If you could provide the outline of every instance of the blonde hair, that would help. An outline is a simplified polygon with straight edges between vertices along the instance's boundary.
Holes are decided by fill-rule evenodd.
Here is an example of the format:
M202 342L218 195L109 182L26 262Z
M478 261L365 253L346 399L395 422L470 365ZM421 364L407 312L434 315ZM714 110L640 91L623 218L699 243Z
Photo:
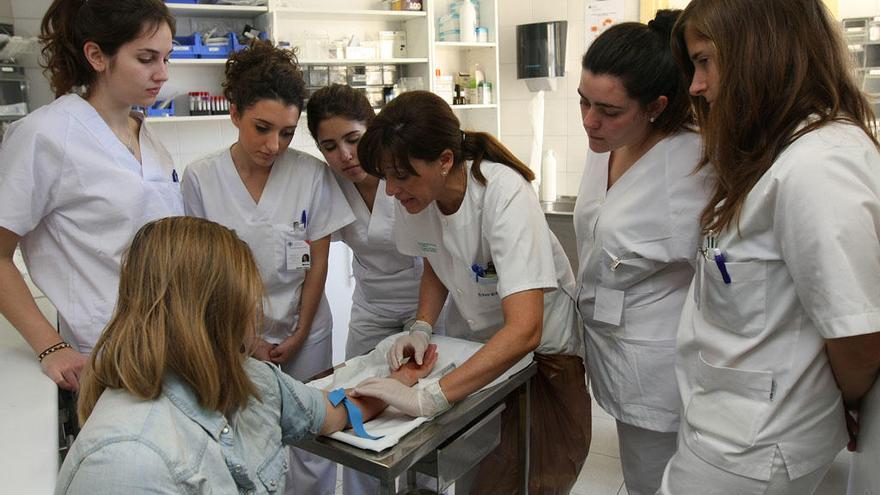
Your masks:
M701 166L714 166L718 178L713 195L703 212L701 222L705 230L720 231L736 222L747 195L786 147L804 135L832 122L846 122L857 126L877 145L872 132L874 116L867 101L854 80L851 61L838 26L821 0L694 0L684 10L673 29L672 42L673 53L690 81L694 76L694 67L687 50L684 33L689 30L698 37L713 44L717 50L718 82L717 94L710 109L704 98L692 97L704 144Z
M171 217L148 223L138 231L122 261L118 301L113 317L96 344L83 378L78 404L78 414L81 425L87 420L100 396L107 389L123 389L135 396L146 400L155 399L162 391L165 372L173 371L193 389L200 405L207 409L228 413L244 407L251 396L257 396L257 391L243 368L262 316L263 285L258 269L246 244L232 231L216 223L192 217Z

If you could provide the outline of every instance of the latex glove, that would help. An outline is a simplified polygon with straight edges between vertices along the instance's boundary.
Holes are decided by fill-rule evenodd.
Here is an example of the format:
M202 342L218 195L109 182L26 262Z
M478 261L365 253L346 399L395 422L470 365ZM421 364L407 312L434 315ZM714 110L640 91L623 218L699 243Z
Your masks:
M396 380L389 378L369 378L358 384L352 393L353 397L373 397L381 400L389 405L394 407L408 415L416 417L431 417L445 411L451 407L441 389L438 381L432 382L423 389L417 389L413 387L408 387Z
M412 357L418 365L422 365L425 352L430 344L430 337L432 330L432 326L426 322L421 320L416 320L410 327L409 334L399 337L388 351L387 358L388 363L391 370L396 371L404 362L406 357Z

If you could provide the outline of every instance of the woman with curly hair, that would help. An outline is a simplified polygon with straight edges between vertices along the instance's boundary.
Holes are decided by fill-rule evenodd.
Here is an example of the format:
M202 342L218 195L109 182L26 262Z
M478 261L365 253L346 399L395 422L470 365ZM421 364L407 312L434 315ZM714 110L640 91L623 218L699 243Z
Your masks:
M289 147L304 105L305 84L294 52L274 47L269 42L255 42L247 49L233 55L227 63L224 92L231 104L231 120L240 133L234 144L188 166L183 177L183 196L187 214L215 221L233 229L251 247L267 291L262 336L254 350L254 357L278 364L286 373L299 380L305 380L331 366L332 316L324 292L328 263L330 234L351 223L355 218L330 170L318 159ZM335 465L299 450L292 452L289 488L295 484L299 493L332 494L335 490Z
M41 24L41 38L47 76L57 99L10 126L0 149L0 311L17 329L39 358L44 373L63 389L77 390L81 368L110 318L116 298L120 258L135 232L149 220L183 213L180 190L169 154L144 123L143 114L131 111L133 105L150 106L168 77L167 65L175 24L165 4L158 0L55 0L48 8ZM59 331L41 314L13 260L13 254L19 243L31 278L58 310Z

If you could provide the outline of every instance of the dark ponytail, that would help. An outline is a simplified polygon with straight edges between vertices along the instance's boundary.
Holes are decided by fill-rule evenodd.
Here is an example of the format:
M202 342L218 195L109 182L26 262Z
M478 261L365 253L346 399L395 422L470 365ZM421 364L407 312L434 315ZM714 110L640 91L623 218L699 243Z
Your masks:
M410 162L411 158L429 161L437 160L447 148L453 153L453 161L456 167L462 165L465 160L472 160L472 174L481 184L486 185L485 177L480 170L480 164L484 159L503 164L513 169L529 182L535 178L533 172L493 136L487 133L461 130L459 121L448 104L436 94L425 91L409 91L391 101L370 123L358 146L358 158L363 169L369 174L380 178L384 178L383 162L390 159L394 162L394 168L403 175L418 175Z
M51 86L57 98L80 86L91 86L97 75L83 53L83 47L88 40L96 43L104 54L110 57L114 56L122 45L135 39L145 33L155 32L162 24L168 25L173 34L175 30L175 20L161 0L54 0L42 18L40 39L43 44L42 52L44 72L48 74Z
M681 10L658 10L654 19L646 25L634 22L623 23L613 26L603 33L591 44L582 61L583 69L597 75L610 75L620 79L629 96L645 107L661 96L666 96L668 100L667 107L656 119L652 125L663 134L672 134L695 123L687 91L688 84L678 67L670 46L672 29Z

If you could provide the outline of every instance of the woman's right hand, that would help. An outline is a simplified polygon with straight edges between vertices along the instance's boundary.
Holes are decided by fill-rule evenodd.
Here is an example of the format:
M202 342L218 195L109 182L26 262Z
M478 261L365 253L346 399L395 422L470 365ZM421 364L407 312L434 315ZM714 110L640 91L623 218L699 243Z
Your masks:
M405 358L411 357L419 365L423 364L424 355L430 343L430 337L432 329L431 325L426 322L420 320L416 320L411 327L408 334L398 337L387 354L387 361L391 370L396 371L406 362Z
M79 378L83 368L88 361L88 357L78 352L72 348L65 348L48 355L41 361L42 372L55 382L60 388L68 390L77 391L79 387Z

